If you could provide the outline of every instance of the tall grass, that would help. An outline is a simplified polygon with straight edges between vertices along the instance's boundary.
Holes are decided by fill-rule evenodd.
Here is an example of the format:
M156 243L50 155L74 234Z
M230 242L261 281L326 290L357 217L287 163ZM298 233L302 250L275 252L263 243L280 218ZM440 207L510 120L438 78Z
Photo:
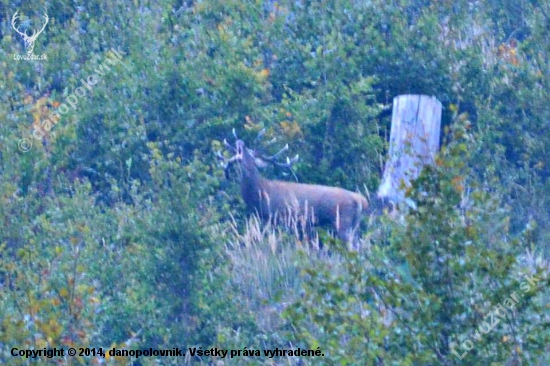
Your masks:
M231 221L225 227L226 233L225 252L230 261L232 285L241 296L249 311L259 315L257 320L260 327L265 331L274 331L282 325L280 314L286 306L300 299L303 281L301 274L303 269L312 267L321 261L335 270L343 264L341 256L336 253L331 253L326 249L321 249L319 236L316 231L306 230L305 221L297 219L289 220L286 225L274 225L269 222L264 222L254 215L240 223L232 217Z

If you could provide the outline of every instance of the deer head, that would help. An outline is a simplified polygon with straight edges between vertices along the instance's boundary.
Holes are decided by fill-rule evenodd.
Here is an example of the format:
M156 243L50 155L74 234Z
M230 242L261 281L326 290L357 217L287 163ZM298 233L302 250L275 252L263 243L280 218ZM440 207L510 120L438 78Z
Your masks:
M16 21L18 17L18 11L16 11L12 18L11 24L13 28L16 32L22 36L25 43L25 47L27 50L27 54L29 55L33 54L34 44L37 38L42 32L45 28L48 23L49 19L48 15L45 12L44 16L45 22L42 27L39 31L33 30L33 34L29 36L26 32L28 31L22 32L19 30L19 26L16 26Z
M244 142L238 138L234 129L233 131L236 141L234 148L225 138L223 142L225 147L229 150L235 153L233 157L226 159L219 150L216 154L219 159L222 160L222 165L227 176L228 169L233 163L238 162L241 169L241 174L251 178L259 174L258 168L265 168L270 163L278 167L286 169L290 171L296 180L298 180L295 174L292 170L292 166L299 160L299 155L297 155L291 159L287 157L286 162L280 162L276 159L290 148L287 143L280 151L273 155L269 156L263 153L258 149L251 149L246 147ZM258 135L254 141L254 145L262 138L266 131L264 128ZM266 146L272 144L277 140L274 138L266 144Z
M277 224L288 222L289 217L305 217L313 225L320 225L327 226L334 230L339 238L348 242L353 242L355 232L359 224L362 213L366 212L368 205L367 200L361 195L341 188L265 179L260 173L257 167L263 167L269 163L290 170L296 178L291 168L299 159L298 155L291 159L287 157L286 162L280 162L276 159L289 149L288 144L276 154L270 156L262 153L258 150L249 149L242 140L238 139L234 131L236 141L234 147L224 140L224 146L235 154L229 159L224 157L220 151L216 154L222 163L227 175L227 170L232 163L237 163L241 172L241 190L242 196L250 212L259 215L262 219L271 221ZM266 132L262 130L255 142Z

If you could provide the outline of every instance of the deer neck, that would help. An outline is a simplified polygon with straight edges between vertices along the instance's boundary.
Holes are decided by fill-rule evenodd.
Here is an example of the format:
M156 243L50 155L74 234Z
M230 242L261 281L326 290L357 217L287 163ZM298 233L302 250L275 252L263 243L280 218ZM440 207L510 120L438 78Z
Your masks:
M249 156L249 159L244 160L242 166L242 173L241 190L242 196L247 206L251 209L257 208L260 203L260 199L261 193L264 189L263 188L265 180L260 174L258 170L254 164L253 158Z

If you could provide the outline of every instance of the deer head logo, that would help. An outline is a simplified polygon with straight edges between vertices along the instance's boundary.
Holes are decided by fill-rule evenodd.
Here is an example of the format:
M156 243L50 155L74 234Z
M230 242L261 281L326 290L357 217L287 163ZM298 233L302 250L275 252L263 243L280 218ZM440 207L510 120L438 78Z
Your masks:
M33 30L32 35L28 35L26 29L23 33L19 30L19 26L15 26L18 18L18 11L16 11L12 18L12 26L15 31L22 36L25 44L25 47L29 56L33 54L34 44L37 38L42 32L45 28L49 20L48 14L44 13L45 22L42 27L39 31Z

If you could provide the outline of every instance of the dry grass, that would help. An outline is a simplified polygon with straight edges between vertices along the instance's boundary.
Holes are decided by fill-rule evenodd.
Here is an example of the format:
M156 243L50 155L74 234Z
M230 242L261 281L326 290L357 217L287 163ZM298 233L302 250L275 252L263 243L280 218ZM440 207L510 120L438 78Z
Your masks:
M280 313L286 306L299 298L303 280L301 274L302 269L310 267L320 260L327 265L337 267L341 264L342 260L340 256L320 249L320 240L318 234L310 231L310 237L304 234L306 227L304 220L291 220L285 225L276 226L260 220L255 216L251 216L241 225L233 218L227 228L225 250L231 264L231 272L232 282L238 292L242 294L242 299L251 312L264 315L258 321L261 327L267 331L276 329L281 326Z

